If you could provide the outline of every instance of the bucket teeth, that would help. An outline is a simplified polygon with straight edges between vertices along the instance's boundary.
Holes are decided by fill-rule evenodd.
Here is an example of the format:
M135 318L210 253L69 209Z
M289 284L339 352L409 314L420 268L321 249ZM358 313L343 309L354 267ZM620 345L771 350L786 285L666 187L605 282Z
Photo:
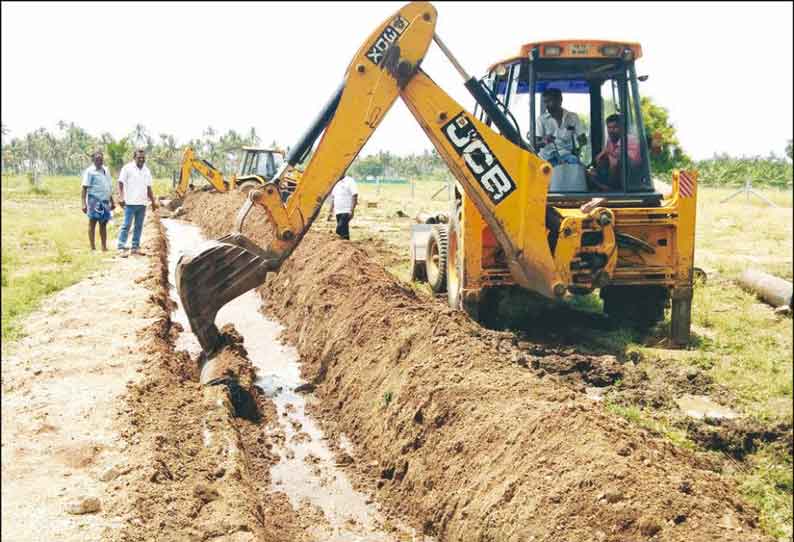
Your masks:
M192 255L186 254L181 256L176 267L177 290L192 330L206 353L212 353L216 347L220 338L220 334L214 322L219 309L227 303L246 292L264 283L268 271L275 270L274 259L254 243L241 234L230 234L216 241L211 241L203 245L201 252Z

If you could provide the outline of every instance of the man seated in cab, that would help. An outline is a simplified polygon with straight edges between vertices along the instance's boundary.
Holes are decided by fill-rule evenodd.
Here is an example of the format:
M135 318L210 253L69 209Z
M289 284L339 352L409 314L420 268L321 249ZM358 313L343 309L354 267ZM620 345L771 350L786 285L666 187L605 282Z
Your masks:
M577 114L562 108L562 92L556 88L547 88L541 93L545 112L539 116L537 121L538 131L537 136L541 141L539 155L542 159L547 160L553 167L562 164L579 164L577 149L587 144L587 137L584 132L584 128Z
M594 159L595 167L591 167L587 172L590 180L597 189L605 192L622 190L621 167L622 154L621 149L623 130L623 120L620 114L613 114L606 118L606 123L608 139L602 150ZM627 145L629 164L630 168L641 167L640 143L637 137L630 133L627 138Z

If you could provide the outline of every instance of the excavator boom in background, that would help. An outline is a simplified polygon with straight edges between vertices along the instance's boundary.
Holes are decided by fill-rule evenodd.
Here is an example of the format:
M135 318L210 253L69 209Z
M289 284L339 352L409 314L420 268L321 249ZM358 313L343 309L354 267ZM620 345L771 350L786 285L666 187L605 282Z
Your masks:
M192 188L191 179L192 173L195 171L205 178L218 192L225 192L235 187L234 177L228 181L224 179L223 174L208 161L196 157L195 153L191 147L186 147L183 153L178 180L174 188L175 192L180 198L185 196L189 188Z
M238 214L235 231L211 243L199 254L182 256L177 265L177 287L192 328L206 352L213 351L220 336L214 322L218 309L234 298L264 282L267 273L278 269L300 242L320 212L323 202L369 139L399 95L455 176L459 189L458 210L464 205L481 220L475 233L480 244L486 232L500 249L500 260L513 284L553 300L569 295L607 287L619 268L619 254L624 246L632 258L645 241L630 243L625 239L636 238L645 216L662 217L656 226L668 242L651 246L664 266L664 282L655 282L674 294L673 328L688 332L695 216L694 181L688 176L687 197L682 197L681 184L675 175L672 196L654 209L644 209L642 198L616 198L617 206L610 205L610 198L585 198L586 204L556 208L549 200L549 187L555 172L551 164L536 154L493 91L481 81L468 75L435 32L437 12L430 3L412 2L382 23L367 39L348 66L343 81L314 122L290 152L276 176L261 188L250 192ZM435 41L465 81L481 115L471 114L447 94L419 67L431 43ZM259 247L241 233L246 216L254 207L264 210L274 228L274 239L265 247ZM455 290L449 304L466 310L473 300L465 278L450 272L447 287ZM466 238L460 231L445 240L449 260L460 259ZM297 168L320 139L303 172ZM621 237L619 228L628 227L633 234ZM633 205L632 214L621 214L624 205ZM285 199L284 183L294 187ZM634 278L641 285L642 273Z

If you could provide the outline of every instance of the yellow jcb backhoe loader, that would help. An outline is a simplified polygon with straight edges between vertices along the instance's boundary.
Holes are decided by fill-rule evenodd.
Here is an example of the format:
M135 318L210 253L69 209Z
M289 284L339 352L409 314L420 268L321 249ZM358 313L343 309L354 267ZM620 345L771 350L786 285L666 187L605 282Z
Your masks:
M596 40L564 40L524 44L517 55L493 64L481 82L523 134L553 166L546 201L547 238L556 268L569 293L586 294L598 287L608 316L642 327L663 319L665 306L673 298L674 339L684 343L687 336L695 212L695 173L677 171L673 177L675 189L665 196L655 191L651 177L648 142L638 134L644 134L638 80L633 62L643 54L639 44ZM412 267L416 280L426 278L434 292L447 295L449 304L485 321L483 311L495 312L500 295L522 303L530 302L513 290L517 283L498 237L460 182L455 183L448 224L413 226L411 246ZM548 131L551 115L543 103L556 93L566 106L562 136L548 142L537 134ZM608 165L597 157L610 148L621 154L612 173L597 170ZM474 117L488 125L493 124L483 108L476 106ZM576 127L577 113L588 123Z
M224 192L235 188L245 193L254 188L260 188L275 176L284 159L284 150L254 147L242 147L243 156L240 167L239 172L228 180L224 179L223 174L207 160L198 158L191 147L186 147L184 151L179 172L179 177L174 187L175 191L179 197L184 197L188 190L192 188L191 177L194 171L202 176L219 192Z
M551 163L536 155L533 139L526 141L508 108L497 99L500 88L468 76L435 32L437 12L430 3L414 2L403 7L372 32L348 66L344 79L312 125L291 150L277 175L261 189L251 191L239 212L234 232L210 243L200 254L182 256L177 265L177 287L193 331L207 353L213 351L220 337L214 322L218 309L232 299L264 282L267 272L276 271L296 247L318 215L327 196L365 144L399 95L456 177L461 214L453 213L445 249L451 263L481 255L478 264L482 269L488 250L498 250L497 264L503 267L502 279L550 299L612 285L661 286L673 296L673 334L680 340L687 338L689 326L695 211L695 175L674 174L673 195L665 199L653 192L645 167L642 194L605 194L600 200L587 193L552 199L548 191L555 174ZM437 86L419 66L433 40L462 76L480 114L471 114ZM469 291L488 285L483 276L466 277L472 267L456 263L446 275L451 305L465 309L478 300ZM274 227L274 240L266 247L259 247L241 233L245 219L254 206L264 210ZM617 79L628 78L634 88L632 47L623 47L615 54L604 48L603 55L614 57ZM284 181L298 184L286 201L281 196ZM319 137L319 143L302 173L298 168ZM656 303L656 297L634 296L633 303ZM622 105L624 116L636 110ZM535 74L544 81L544 70Z

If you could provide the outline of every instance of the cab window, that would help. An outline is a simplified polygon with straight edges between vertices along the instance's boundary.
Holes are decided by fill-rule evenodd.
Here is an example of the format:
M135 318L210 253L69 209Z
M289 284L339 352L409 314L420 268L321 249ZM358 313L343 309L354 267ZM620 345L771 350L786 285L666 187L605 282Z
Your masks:
M537 58L533 61L525 59L497 67L487 78L494 97L506 105L509 113L518 123L523 138L530 148L554 167L549 194L579 194L590 198L594 193L616 195L632 192L653 192L649 166L647 143L642 125L640 103L633 62L615 58L578 58L569 60Z

